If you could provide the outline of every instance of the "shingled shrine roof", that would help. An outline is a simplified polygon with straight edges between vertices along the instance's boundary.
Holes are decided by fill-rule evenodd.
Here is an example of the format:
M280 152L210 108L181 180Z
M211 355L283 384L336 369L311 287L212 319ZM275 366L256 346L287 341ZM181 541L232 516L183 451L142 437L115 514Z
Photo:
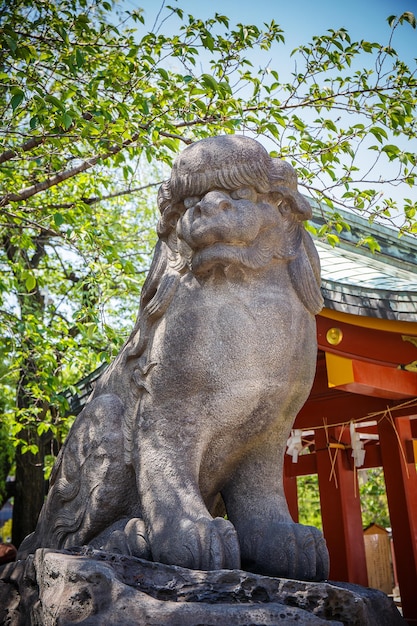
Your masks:
M339 211L344 220L350 225L351 229L340 234L340 244L334 248L320 239L314 238L322 266L322 291L326 308L350 314L393 320L417 322L417 238L406 234L399 238L396 230L377 224L371 224L366 220L354 214ZM356 242L370 235L374 236L380 246L380 251L373 253L364 246L358 246ZM313 226L320 227L326 222L321 209L313 206Z

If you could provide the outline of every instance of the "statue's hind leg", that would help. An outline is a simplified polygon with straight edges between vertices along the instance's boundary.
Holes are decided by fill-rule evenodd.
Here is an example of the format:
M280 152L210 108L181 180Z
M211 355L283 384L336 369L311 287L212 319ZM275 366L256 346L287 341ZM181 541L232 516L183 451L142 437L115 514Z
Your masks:
M284 447L279 433L266 433L240 465L222 492L229 518L233 523L238 533L243 568L260 574L305 580L325 580L328 575L329 562L327 548L321 532L314 527L294 523L289 513L283 489L282 474L282 462Z
M111 532L124 528L130 518L140 517L140 505L133 468L123 463L124 451L124 443L122 431L122 423L124 408L119 398L113 394L105 394L92 400L77 418L58 458L52 474L49 494L41 512L35 533L28 537L22 545L19 554L23 555L32 552L38 547L65 548L93 543L98 547L110 538Z

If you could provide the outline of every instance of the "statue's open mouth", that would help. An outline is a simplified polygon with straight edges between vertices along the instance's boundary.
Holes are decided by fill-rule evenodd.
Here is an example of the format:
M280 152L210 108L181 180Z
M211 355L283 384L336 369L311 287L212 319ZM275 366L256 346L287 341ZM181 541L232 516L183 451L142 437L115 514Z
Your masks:
M221 266L226 267L232 264L250 269L257 269L266 265L271 260L272 254L271 250L263 248L257 240L249 247L246 241L227 243L217 242L210 246L198 249L194 252L191 262L192 271L198 275L208 273L216 267Z

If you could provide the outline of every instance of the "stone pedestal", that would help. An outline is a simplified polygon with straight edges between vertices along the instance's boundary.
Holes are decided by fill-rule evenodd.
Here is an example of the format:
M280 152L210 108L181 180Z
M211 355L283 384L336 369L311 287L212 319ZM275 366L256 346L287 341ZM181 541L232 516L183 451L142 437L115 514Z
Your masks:
M315 583L261 576L238 570L196 571L90 549L67 551L38 549L33 557L5 565L0 571L0 624L11 626L63 626L81 623L85 626L262 626L311 624L341 626L403 626L405 622L391 600L382 592L344 583Z

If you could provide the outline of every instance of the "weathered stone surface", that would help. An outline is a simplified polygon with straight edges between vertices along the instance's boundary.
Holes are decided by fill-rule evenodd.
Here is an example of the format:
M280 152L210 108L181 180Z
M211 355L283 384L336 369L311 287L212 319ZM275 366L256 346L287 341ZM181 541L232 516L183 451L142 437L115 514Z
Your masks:
M218 570L206 572L165 565L130 557L86 549L60 552L40 548L26 560L5 566L0 574L0 624L11 626L62 626L81 623L85 626L233 626L315 625L320 626L404 626L404 622L391 600L381 592L341 583L316 583L266 577L237 570Z
M308 396L314 377L317 353L315 315L322 307L319 260L314 245L302 223L311 216L310 206L297 190L296 170L282 160L272 158L258 142L245 136L210 137L187 147L175 160L170 180L162 185L158 198L161 217L158 227L159 238L152 265L142 292L139 315L133 331L118 356L101 377L84 411L77 417L52 473L49 493L34 534L20 546L20 559L40 547L59 549L86 544L173 565L202 570L242 568L259 574L321 581L328 576L328 554L322 534L316 528L294 523L289 513L283 489L282 468L287 439L295 417ZM217 513L220 502L226 506L227 519Z

